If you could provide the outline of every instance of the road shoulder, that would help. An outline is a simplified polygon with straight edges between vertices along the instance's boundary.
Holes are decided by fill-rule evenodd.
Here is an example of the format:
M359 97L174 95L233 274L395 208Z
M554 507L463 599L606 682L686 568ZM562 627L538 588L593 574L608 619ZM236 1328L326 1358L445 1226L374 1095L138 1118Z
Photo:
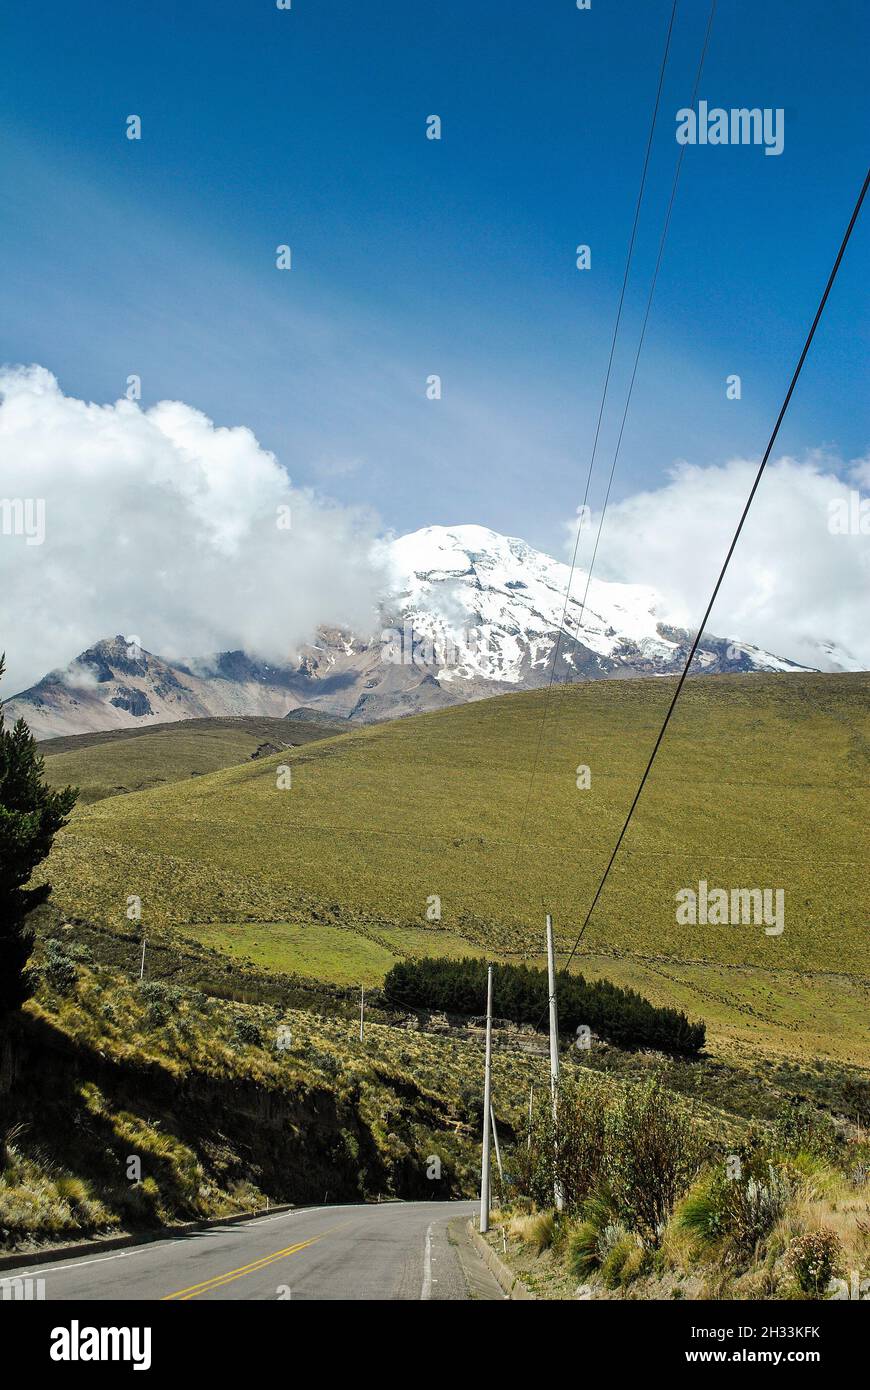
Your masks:
M467 1286L469 1298L474 1300L495 1301L505 1301L506 1296L487 1264L473 1244L469 1233L467 1217L456 1217L448 1224L448 1239L454 1250Z

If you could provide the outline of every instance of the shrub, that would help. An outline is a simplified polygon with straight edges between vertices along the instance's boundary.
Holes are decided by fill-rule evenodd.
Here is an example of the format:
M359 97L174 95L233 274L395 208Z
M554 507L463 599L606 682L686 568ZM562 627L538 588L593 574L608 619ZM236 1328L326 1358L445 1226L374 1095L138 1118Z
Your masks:
M860 1189L867 1185L870 1174L870 1166L866 1163L859 1163L852 1168L849 1174L849 1179L854 1187Z
M560 1086L555 1154L556 1174L567 1210L574 1211L597 1185L603 1172L606 1139L607 1117L606 1107L597 1096L591 1097L568 1083ZM552 1114L548 1103L547 1113Z
M607 1115L606 1173L617 1212L626 1224L656 1245L677 1198L697 1172L701 1162L701 1148L689 1115L672 1100L657 1077L647 1084L629 1088Z
M568 1081L560 1088L557 1129L555 1133L549 1097L544 1096L532 1121L530 1146L521 1142L516 1153L513 1177L517 1188L542 1205L551 1202L555 1181L559 1182L568 1213L582 1211L586 1220L593 1214L600 1225L615 1218L655 1245L675 1202L700 1167L704 1145L695 1132L690 1113L664 1089L660 1076L648 1082L614 1093Z
M804 1293L820 1297L827 1288L830 1280L836 1274L842 1253L840 1243L835 1233L827 1230L804 1233L791 1242L786 1257L786 1263Z
M482 1131L483 1115L483 1098L479 1086L466 1085L461 1088L459 1099L459 1108L464 1120L476 1131Z
M776 1122L774 1132L774 1145L782 1154L793 1155L802 1152L830 1162L836 1160L842 1147L842 1141L830 1117L802 1100L790 1100L783 1108Z
M743 1256L751 1255L760 1241L766 1238L783 1215L795 1190L786 1173L769 1162L762 1168L756 1155L752 1160L748 1159L740 1178L729 1179L721 1166L704 1176L691 1190L680 1205L676 1220L679 1226L692 1232L706 1245L726 1238L735 1252Z
M793 1193L793 1187L784 1173L770 1165L768 1177L763 1181L751 1175L744 1181L728 1182L725 1203L725 1219L732 1242L740 1254L749 1255L772 1230L784 1213Z
M536 1114L532 1117L530 1145L528 1129L515 1154L514 1177L517 1185L543 1207L552 1201L555 1183L560 1186L566 1211L576 1213L601 1178L606 1136L606 1098L569 1077L560 1084L558 1111L558 1125L554 1128L551 1100L545 1091L540 1092Z
M340 1070L340 1065L337 1058L332 1054L311 1046L305 1053L306 1060L317 1070L326 1076L332 1078L337 1077Z
M75 987L77 976L76 964L56 940L49 940L46 944L46 957L42 973L49 986L59 994L69 995Z
M93 952L86 944L70 941L64 948L66 953L73 959L80 962L88 964L93 963Z
M160 981L140 981L137 986L137 992L146 1005L145 1023L147 1027L154 1029L164 1026L169 1020L181 997L181 991Z
M178 991L160 981L143 980L137 983L137 991L140 997L148 1004L159 1003L171 1004L177 1002L179 995Z
M260 1028L254 1020L246 1017L240 1017L235 1021L233 1032L233 1040L237 1045L262 1046L263 1041Z

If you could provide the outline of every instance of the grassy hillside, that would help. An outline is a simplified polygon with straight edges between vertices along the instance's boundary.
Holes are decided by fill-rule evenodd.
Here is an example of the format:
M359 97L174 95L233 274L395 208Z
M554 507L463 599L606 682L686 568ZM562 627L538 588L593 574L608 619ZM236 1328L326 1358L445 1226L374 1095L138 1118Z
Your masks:
M78 786L82 805L105 798L203 775L249 760L258 747L267 742L278 748L301 745L343 732L343 725L326 717L308 722L265 717L218 717L174 722L137 730L117 730L44 740L38 749L46 759L46 779L53 787Z
M612 847L673 687L669 680L596 682L555 690L540 745L534 792L524 815L546 696L536 691L439 711L84 808L59 839L48 866L58 904L70 913L121 926L129 894L141 896L145 924L181 930L277 967L303 969L298 952L329 973L330 929L354 930L360 939L352 970L382 979L388 954L467 950L469 942L492 954L540 954L544 909L551 911L562 950L570 944ZM862 674L698 677L687 686L629 834L584 942L580 966L706 1017L716 1034L777 1049L870 1061L862 1016L867 1004L870 955L861 904L867 854L863 809L868 777L868 677ZM785 931L767 937L761 925L678 925L674 894L703 880L718 886L785 890ZM292 766L292 787L277 787L276 766ZM441 923L426 920L432 895L441 897ZM588 791L575 785L580 763L592 770Z

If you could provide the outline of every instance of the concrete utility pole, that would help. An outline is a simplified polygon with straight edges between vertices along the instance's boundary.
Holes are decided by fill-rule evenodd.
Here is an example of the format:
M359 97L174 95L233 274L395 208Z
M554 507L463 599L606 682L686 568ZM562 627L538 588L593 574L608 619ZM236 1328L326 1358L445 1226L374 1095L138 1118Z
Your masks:
M486 1233L489 1229L490 1187L490 1133L491 1087L492 1019L493 967L489 964L487 979L487 1009L483 1122L483 1138L479 1229L481 1233Z
M361 985L360 1012L360 1016L359 1039L361 1043L364 1041L364 987Z
M532 1137L533 1100L533 1082L530 1086L529 1107L529 1115L528 1120L529 1128L527 1146L528 1150L531 1151Z
M146 946L146 937L143 935L140 969L140 980L144 979L144 970Z
M546 937L548 972L550 1068L550 1076L554 1133L554 1140L557 1125L559 1066L558 1031L554 945L551 915L546 915ZM554 1187L554 1200L557 1211L563 1210L563 1199L560 1184L555 1180Z
M502 1163L500 1155L500 1148L498 1138L496 1121L493 1106L490 1104L490 1115L493 1139L495 1149L497 1164L502 1185L504 1180Z

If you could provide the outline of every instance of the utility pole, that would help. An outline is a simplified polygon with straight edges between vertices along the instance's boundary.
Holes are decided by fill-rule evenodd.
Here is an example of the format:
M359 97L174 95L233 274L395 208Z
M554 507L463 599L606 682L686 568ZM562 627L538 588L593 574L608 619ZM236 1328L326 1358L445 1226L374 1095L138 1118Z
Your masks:
M140 966L140 980L144 979L144 970L146 946L146 938L143 933L141 961Z
M532 1136L533 1099L533 1082L530 1086L529 1105L528 1134L527 1148L531 1152Z
M558 1029L554 946L551 915L546 915L546 934L548 977L549 1008L550 1077L554 1134L554 1144L556 1141L558 1114L558 1091L559 1069ZM557 1211L563 1210L563 1196L557 1178L554 1183L554 1200Z
M364 987L361 985L360 1010L359 1038L361 1044L364 1040Z
M504 1177L503 1172L502 1161L500 1155L500 1148L498 1138L496 1121L493 1106L490 1104L490 1115L493 1139L500 1180L503 1186Z
M483 1136L479 1231L485 1234L489 1229L490 1185L490 1132L491 1086L492 1019L493 967L489 964L487 978L487 1008L483 1121Z

